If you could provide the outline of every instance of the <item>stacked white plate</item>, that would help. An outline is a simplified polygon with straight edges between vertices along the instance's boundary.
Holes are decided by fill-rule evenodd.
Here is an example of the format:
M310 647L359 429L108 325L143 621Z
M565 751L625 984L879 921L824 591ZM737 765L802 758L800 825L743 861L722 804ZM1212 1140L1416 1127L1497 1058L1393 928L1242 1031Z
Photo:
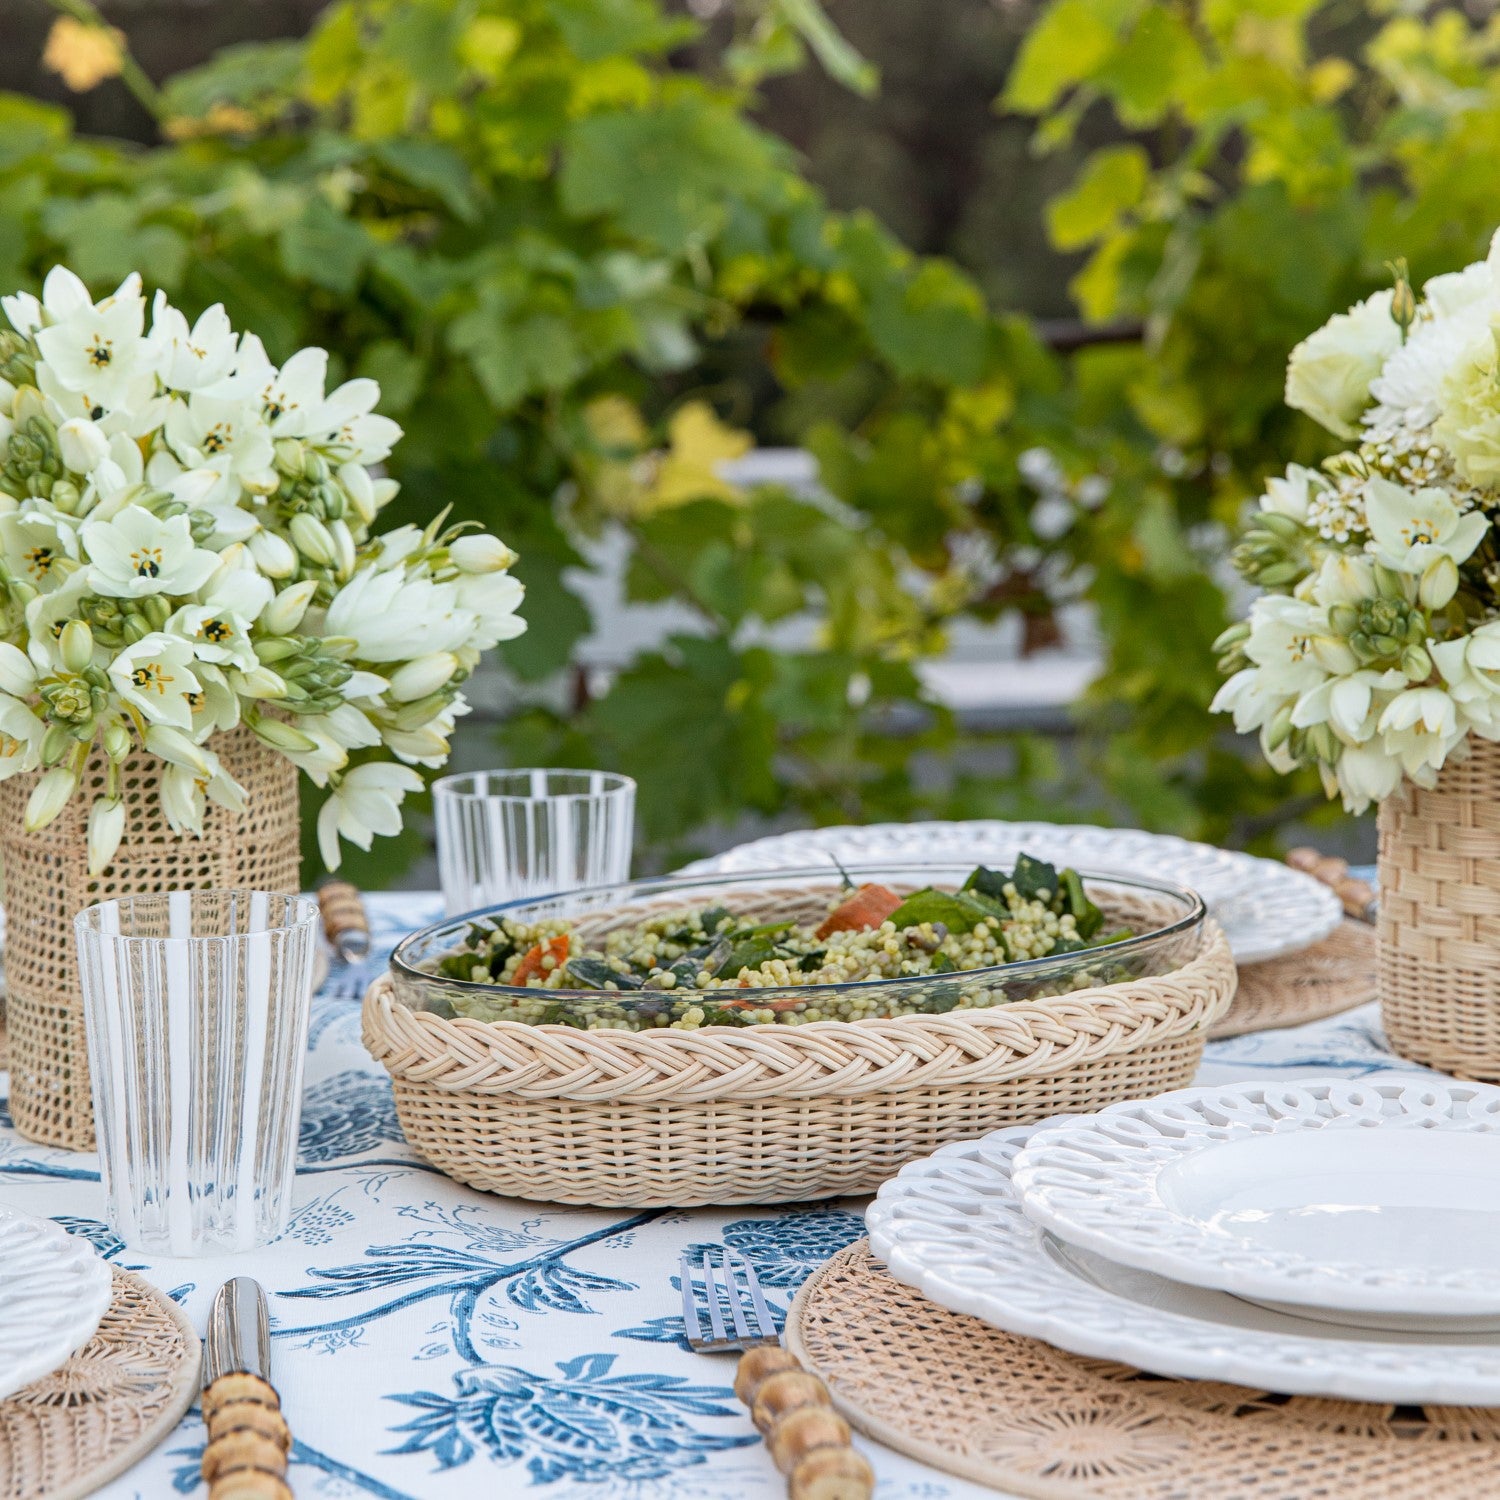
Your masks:
M1500 1405L1500 1087L1384 1077L1377 1081L1323 1080L1191 1089L948 1146L887 1182L867 1213L872 1247L894 1274L945 1307L1079 1354L1124 1362L1162 1375L1225 1381L1291 1394L1414 1404Z
M1022 853L1081 870L1156 878L1196 890L1225 931L1237 962L1254 963L1298 952L1326 939L1343 920L1339 900L1327 886L1278 862L1166 835L1085 825L978 820L836 827L801 830L756 840L683 868L683 876L811 867L833 858L846 865L934 860L1008 866Z

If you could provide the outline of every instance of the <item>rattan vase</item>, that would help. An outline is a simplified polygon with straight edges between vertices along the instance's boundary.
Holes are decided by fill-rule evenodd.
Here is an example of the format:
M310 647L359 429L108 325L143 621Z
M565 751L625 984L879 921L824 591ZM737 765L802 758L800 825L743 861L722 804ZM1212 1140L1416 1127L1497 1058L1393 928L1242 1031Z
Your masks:
M209 803L202 839L174 834L158 809L156 790L162 764L144 753L128 758L121 767L128 826L114 862L97 878L87 872L88 807L105 786L107 764L98 752L87 766L79 792L53 824L34 834L24 831L23 816L36 776L17 776L0 784L0 855L4 870L5 946L11 1113L19 1133L35 1141L74 1150L92 1149L94 1136L82 1000L79 992L72 920L77 912L100 899L175 889L244 888L294 892L299 886L297 769L242 727L211 742L227 770L246 790L247 812L236 815Z
M1379 815L1379 989L1384 1026L1391 1046L1404 1057L1461 1077L1500 1082L1500 745L1471 738L1468 758L1445 766L1434 789L1425 791L1407 782L1381 805Z

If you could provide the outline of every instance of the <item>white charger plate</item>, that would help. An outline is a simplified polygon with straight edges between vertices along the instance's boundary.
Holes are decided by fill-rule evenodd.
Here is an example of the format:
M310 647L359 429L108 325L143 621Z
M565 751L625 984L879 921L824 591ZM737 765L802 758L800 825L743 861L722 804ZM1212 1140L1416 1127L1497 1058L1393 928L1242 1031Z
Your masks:
M1083 825L978 820L828 827L793 831L759 839L684 867L683 876L814 866L832 856L844 864L940 860L1004 866L1024 852L1060 865L1160 879L1196 890L1224 929L1237 963L1254 963L1296 952L1322 941L1338 927L1343 915L1337 896L1321 882L1278 862L1167 835Z
M90 1243L54 1223L0 1205L0 1400L54 1370L92 1338L112 1298L111 1270Z
M1399 1404L1500 1405L1500 1332L1433 1334L1344 1328L1268 1309L1225 1293L1179 1284L1065 1245L1025 1216L1010 1179L1012 1162L1035 1127L1018 1127L942 1148L883 1185L866 1215L872 1248L896 1277L944 1307L1083 1356L1115 1360L1165 1376L1232 1382L1268 1391Z
M1037 1130L1015 1165L1014 1182L1027 1215L1066 1242L1138 1269L1343 1321L1372 1316L1393 1327L1412 1319L1500 1317L1500 1087L1385 1076L1376 1080L1331 1079L1186 1089Z

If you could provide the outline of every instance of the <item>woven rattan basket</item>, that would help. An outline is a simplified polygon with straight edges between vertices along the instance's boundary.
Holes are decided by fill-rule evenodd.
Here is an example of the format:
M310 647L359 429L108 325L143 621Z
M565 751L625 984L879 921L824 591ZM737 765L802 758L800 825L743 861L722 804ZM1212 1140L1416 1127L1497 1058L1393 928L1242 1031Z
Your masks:
M1500 1081L1500 745L1470 736L1468 758L1445 765L1432 791L1406 783L1381 805L1379 815L1379 989L1385 1028L1392 1047L1404 1056L1461 1077Z
M399 1118L409 1143L439 1170L478 1189L547 1202L628 1207L787 1202L872 1191L902 1165L948 1142L1060 1112L1085 1111L1187 1085L1197 1068L1207 1030L1232 1003L1237 975L1223 934L1208 922L1189 961L1170 974L990 1008L878 1020L630 1032L446 1018L401 1004L388 977L377 981L366 997L363 1016L365 1046L392 1074Z
M114 861L96 878L87 871L88 808L105 787L108 764L97 749L85 768L78 793L54 822L34 833L25 832L22 819L37 773L0 782L0 849L4 870L6 1003L11 1080L10 1109L18 1131L30 1139L75 1150L92 1149L94 1134L82 1000L78 984L72 917L91 903L126 895L178 889L241 888L295 892L299 887L298 770L243 726L211 741L227 772L245 789L247 812L236 815L210 802L201 839L172 833L156 801L162 762L140 751L119 766L127 829Z

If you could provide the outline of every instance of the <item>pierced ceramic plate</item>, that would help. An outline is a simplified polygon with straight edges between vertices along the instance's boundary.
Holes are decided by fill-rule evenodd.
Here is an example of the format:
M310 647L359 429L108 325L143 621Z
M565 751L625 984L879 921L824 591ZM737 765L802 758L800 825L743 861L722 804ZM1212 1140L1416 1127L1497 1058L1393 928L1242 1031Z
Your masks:
M55 1369L92 1338L112 1298L111 1270L87 1240L64 1231L58 1224L0 1205L0 1400Z
M943 1306L1083 1356L1115 1360L1165 1376L1226 1381L1281 1393L1404 1404L1500 1405L1500 1332L1433 1334L1342 1328L1268 1309L1225 1293L1180 1284L1065 1245L1025 1216L1011 1181L1011 1165L1034 1128L1020 1127L942 1148L883 1185L866 1214L872 1248L895 1276Z
M1343 919L1339 901L1330 889L1309 876L1277 862L1171 836L1085 825L978 820L818 828L768 836L687 866L679 874L701 875L813 866L831 856L846 864L936 859L1005 865L1023 851L1062 864L1160 879L1196 890L1225 931L1238 963L1262 962L1310 947L1330 935Z
M1334 1079L1187 1089L1037 1130L1015 1165L1014 1181L1027 1215L1066 1242L1132 1267L1317 1315L1383 1319L1500 1317L1500 1087L1384 1077L1377 1080Z

